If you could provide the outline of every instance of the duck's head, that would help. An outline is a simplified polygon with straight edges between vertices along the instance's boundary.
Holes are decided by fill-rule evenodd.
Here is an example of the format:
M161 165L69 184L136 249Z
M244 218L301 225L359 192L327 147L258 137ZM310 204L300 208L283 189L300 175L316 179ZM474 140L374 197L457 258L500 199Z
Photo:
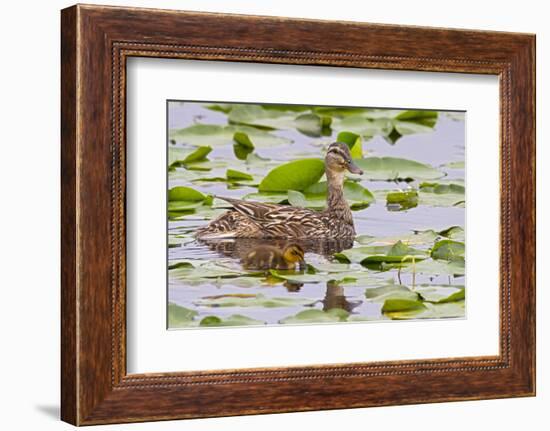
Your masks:
M286 262L292 264L299 264L300 269L305 266L304 255L304 251L300 245L296 244L289 244L284 248L283 253L283 257Z
M327 171L343 174L346 170L355 174L362 175L363 172L353 161L349 147L345 143L339 142L335 142L329 145L326 155L325 162Z

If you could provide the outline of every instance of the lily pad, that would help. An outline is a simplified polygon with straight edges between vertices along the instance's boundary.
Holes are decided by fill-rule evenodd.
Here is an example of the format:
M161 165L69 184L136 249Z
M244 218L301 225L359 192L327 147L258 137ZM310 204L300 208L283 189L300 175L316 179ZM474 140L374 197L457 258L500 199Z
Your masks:
M194 304L198 306L215 307L261 307L270 308L312 305L317 300L313 299L294 297L267 297L262 294L258 294L251 297L245 297L219 296L208 298L209 297L196 300Z
M346 320L349 314L346 310L335 308L326 311L315 309L307 310L299 312L295 316L291 316L281 319L279 323L286 324L318 323L326 323L347 321Z
M206 160L207 155L213 150L210 146L201 146L195 149L190 150L183 148L179 147L169 146L168 151L168 166L172 168L176 166L179 166L194 162Z
M431 257L434 259L440 259L444 260L453 261L459 259L464 259L465 251L465 243L451 240L443 240L436 243L433 248L431 252Z
M405 210L413 208L418 206L418 192L413 189L401 191L394 191L386 193L386 201L388 209L401 210Z
M226 172L226 177L228 181L254 181L254 177L250 174L232 169L228 169Z
M229 122L235 124L240 124L265 129L286 129L295 127L295 113L291 111L272 109L266 109L262 106L251 104L235 104L228 115Z
M316 114L311 113L307 113L298 116L295 120L295 127L298 131L307 136L314 137L318 137L324 135L330 135L331 133L330 126L332 122L332 118L329 116L320 116Z
M200 192L192 188L183 186L178 186L169 190L168 195L168 201L180 201L197 202L201 202L205 200L207 196Z
M445 175L443 172L429 165L407 159L391 157L368 157L366 158L358 159L354 162L365 172L363 176L371 180L425 180L441 178Z
M436 303L441 303L457 301L465 299L465 290L464 286L446 285L423 285L415 287L415 291L426 301Z
M419 294L413 291L407 287L403 285L389 284L390 285L366 289L365 294L366 297L369 301L382 303L389 299L398 300L418 301L420 298Z
M459 226L453 226L439 232L440 235L456 241L460 241L464 242L465 240L465 233L463 228Z
M465 264L463 260L448 261L428 259L417 263L413 266L409 265L401 270L404 272L409 273L414 272L418 274L433 275L451 275L460 276L465 274Z
M324 162L319 159L312 158L297 160L280 165L269 172L259 185L260 192L286 192L289 190L301 191L313 184L317 183L324 173Z
M269 147L291 143L291 140L270 133L266 131L257 129L253 127L230 125L225 126L212 124L197 124L181 129L170 129L168 138L177 142L197 146L212 146L212 147L232 144L234 135L237 132L245 133L253 141L255 146L260 147Z
M394 320L417 319L430 319L453 318L460 318L465 316L465 310L464 301L457 301L455 302L437 304L439 303L434 304L427 302L423 303L423 307L404 310L389 311L384 314Z
M256 201L270 203L282 204L288 202L288 193L270 192L263 192L261 193L252 193L248 194L243 197L244 200Z
M388 237L376 237L365 235L360 235L355 239L358 243L366 245L390 245L394 244L398 241L401 241L405 244L411 246L431 246L440 235L433 230L427 230L425 231L421 231L405 235Z
M465 189L464 185L458 182L425 182L420 185L419 193L420 197L420 203L424 205L437 206L454 206L463 205L465 202Z
M168 328L178 328L190 326L194 319L198 314L198 312L178 305L174 303L168 303Z
M198 326L205 327L221 327L240 326L261 325L265 325L265 321L256 320L243 315L235 314L227 317L209 316L204 317L200 322Z
M308 273L299 273L291 271L274 270L270 270L270 273L275 277L297 283L315 283L331 281L341 282L345 283L346 282L357 281L353 273L342 272L332 273L316 273L312 274Z
M353 159L359 159L363 157L362 145L362 141L361 136L355 133L347 131L341 131L337 136L337 141L345 143L349 148Z

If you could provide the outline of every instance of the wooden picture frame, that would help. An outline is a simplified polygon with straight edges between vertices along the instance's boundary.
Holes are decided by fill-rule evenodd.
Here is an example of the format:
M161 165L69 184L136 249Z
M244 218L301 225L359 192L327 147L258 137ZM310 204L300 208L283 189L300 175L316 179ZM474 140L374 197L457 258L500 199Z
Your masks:
M535 395L535 35L281 18L78 5L62 10L61 42L62 172L62 236L61 417L66 422L81 425L361 407ZM494 356L237 370L144 374L126 374L125 192L126 188L125 163L125 63L132 56L308 65L325 65L361 68L489 74L500 77L501 216L500 221L500 355Z

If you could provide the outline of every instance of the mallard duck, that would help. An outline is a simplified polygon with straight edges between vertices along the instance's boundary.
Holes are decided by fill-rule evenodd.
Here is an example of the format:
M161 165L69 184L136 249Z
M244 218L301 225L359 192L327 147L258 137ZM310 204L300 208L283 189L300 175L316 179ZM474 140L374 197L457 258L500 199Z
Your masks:
M242 260L243 268L251 270L266 270L270 269L291 270L298 268L301 269L305 266L304 255L304 251L298 244L289 244L282 250L274 246L265 245L257 247L257 248L249 252Z
M348 147L345 143L335 142L328 147L325 159L325 170L327 181L327 208L319 213L309 209L285 205L247 201L224 197L216 196L230 203L234 207L195 232L196 237L200 239L232 238L353 238L356 234L351 210L344 196L344 180L346 171L361 175L362 171L353 161Z

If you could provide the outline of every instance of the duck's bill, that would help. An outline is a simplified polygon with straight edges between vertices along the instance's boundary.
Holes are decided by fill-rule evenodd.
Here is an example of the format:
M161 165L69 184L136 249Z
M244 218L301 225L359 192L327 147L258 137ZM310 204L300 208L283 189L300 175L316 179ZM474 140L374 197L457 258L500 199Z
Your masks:
M352 162L348 164L348 169L350 173L361 175L363 174L363 170L358 167L355 163Z

